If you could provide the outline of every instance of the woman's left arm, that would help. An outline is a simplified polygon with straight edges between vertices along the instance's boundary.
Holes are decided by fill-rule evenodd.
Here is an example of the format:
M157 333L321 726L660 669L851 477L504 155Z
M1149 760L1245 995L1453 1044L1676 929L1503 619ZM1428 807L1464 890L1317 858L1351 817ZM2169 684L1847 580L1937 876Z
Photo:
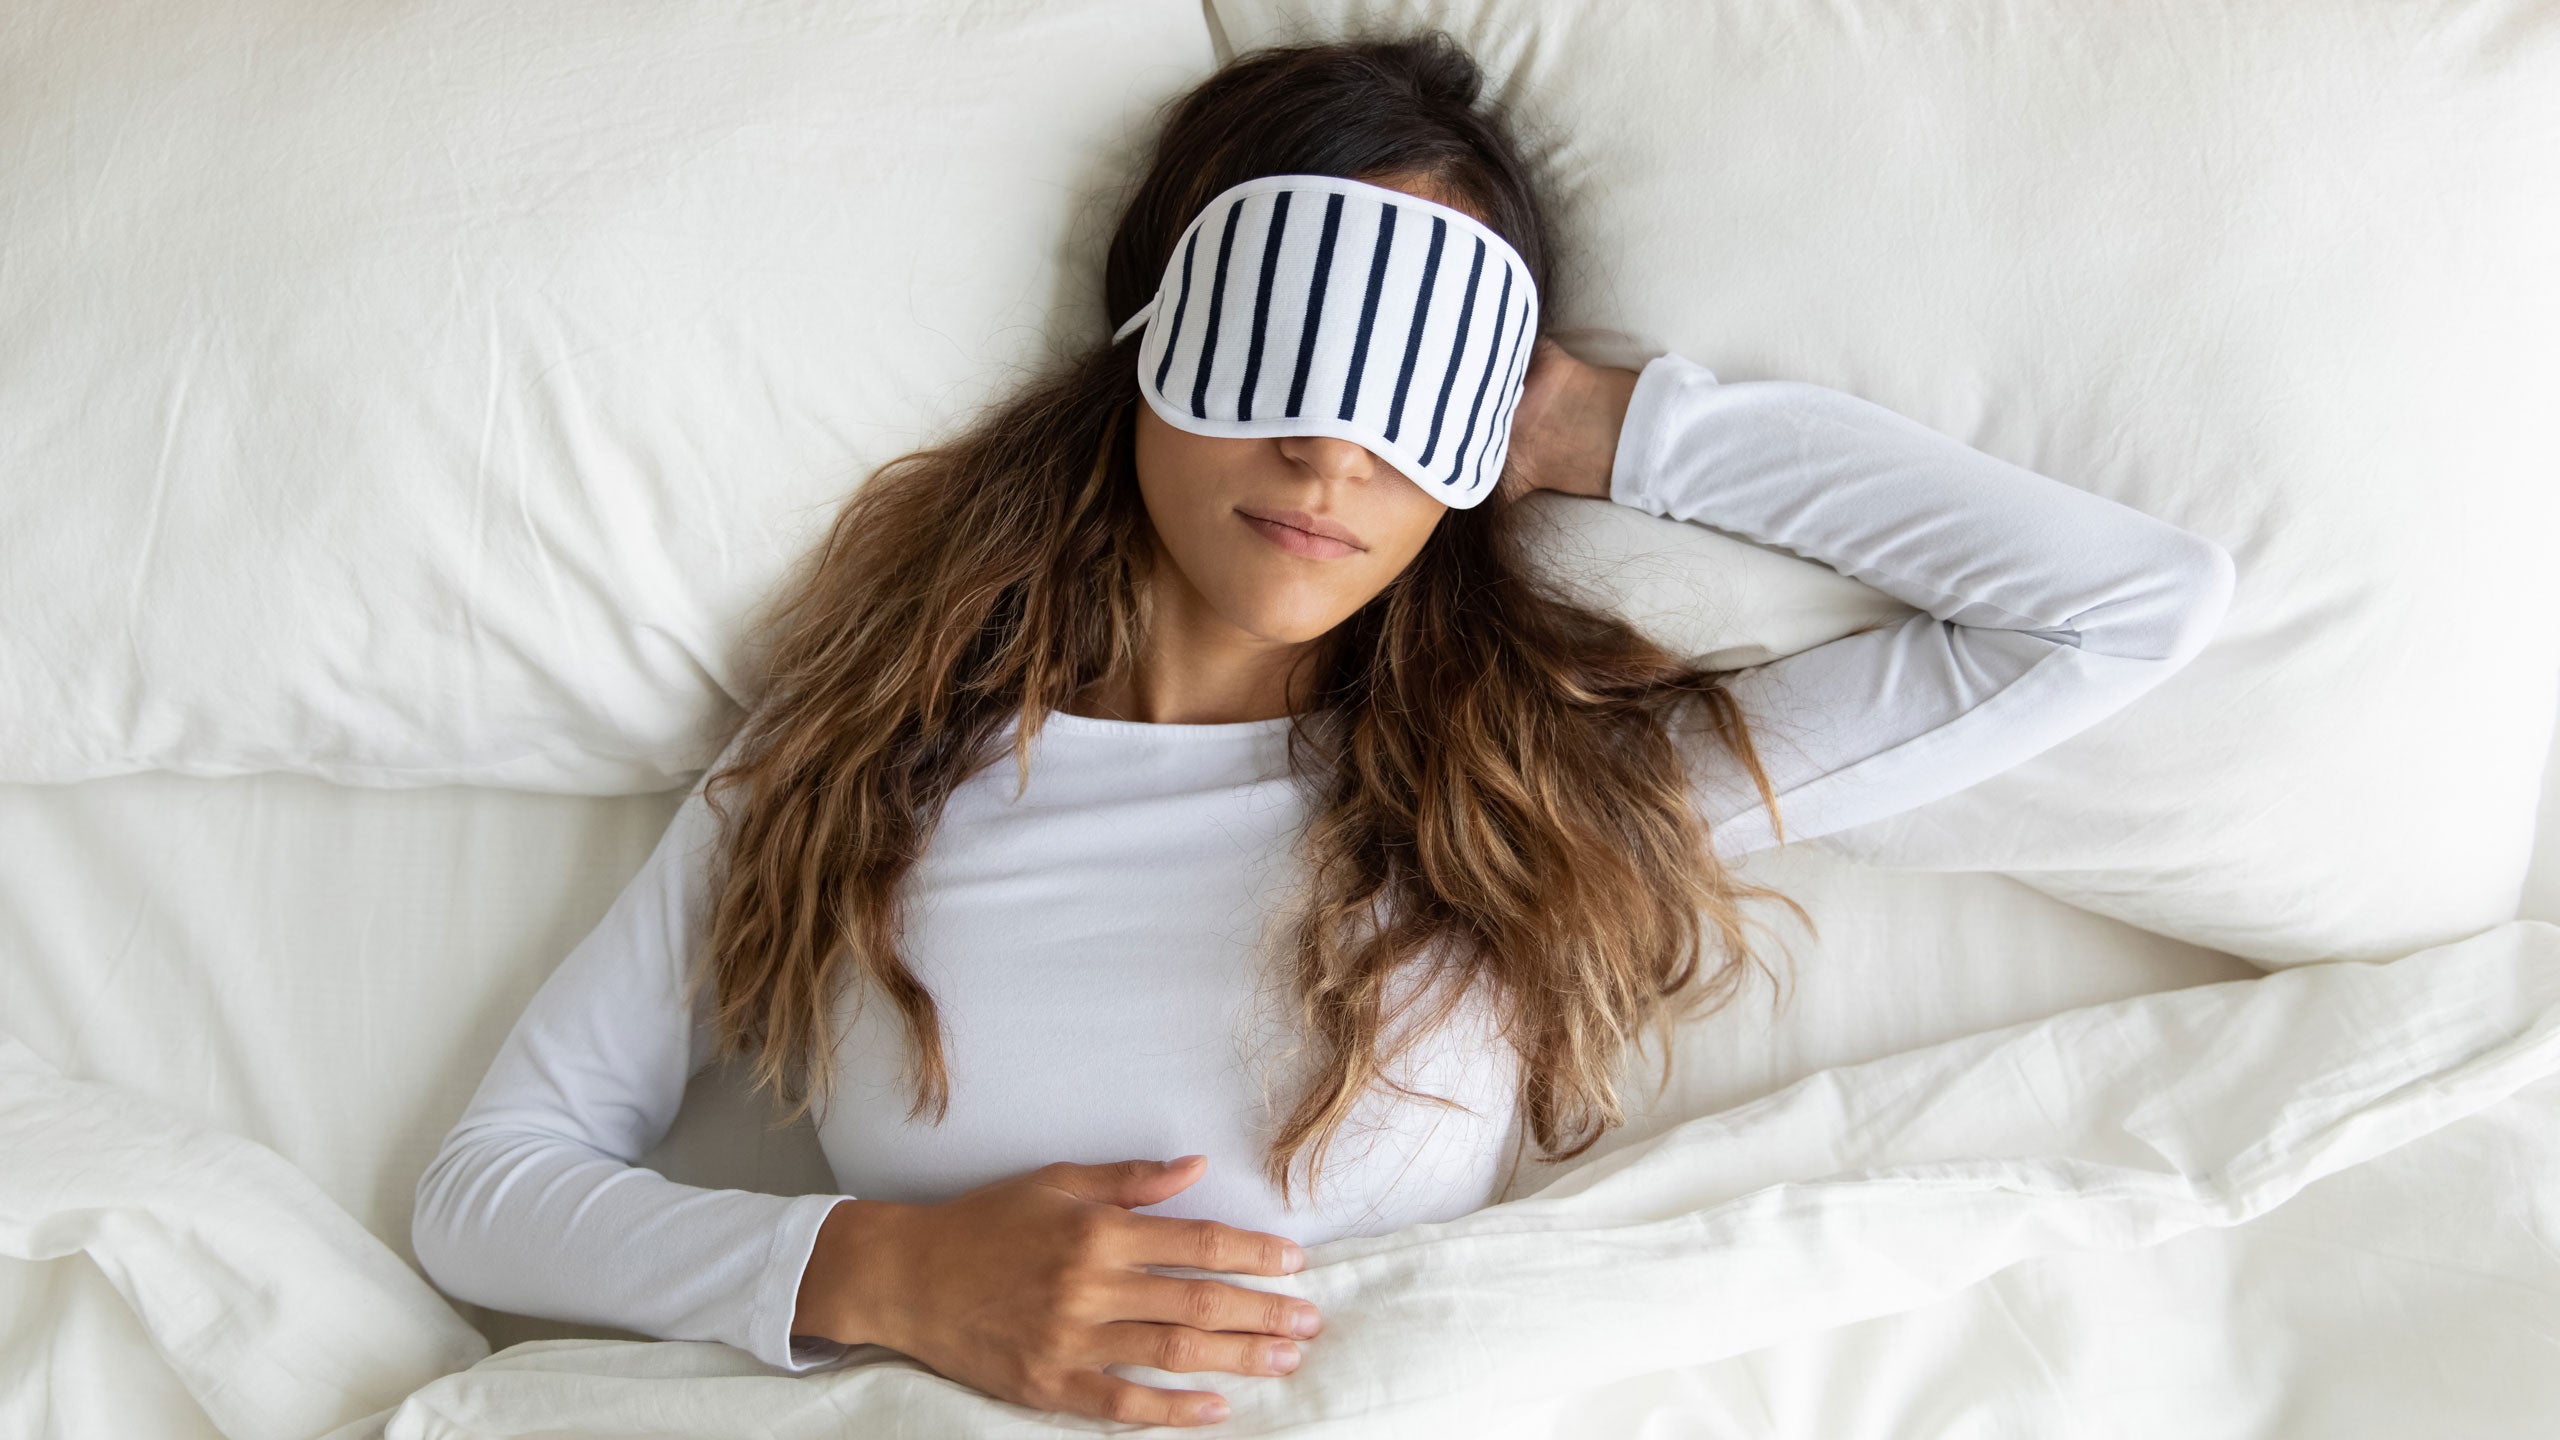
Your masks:
M1648 362L1627 389L1623 371L1581 371L1619 379L1577 387L1605 416L1624 400L1605 480L1607 497L1652 513L1707 525L1826 564L1924 612L1730 675L1776 797L1786 839L1810 838L1910 809L2013 767L2117 711L2193 659L2219 627L2233 593L2236 566L2224 547L2185 528L1990 455L1847 391L1787 379L1725 383L1686 357L1667 353ZM1694 781L1719 854L1730 857L1777 844L1769 813L1737 758L1693 744ZM1579 472L1560 461L1531 479L1559 489L1598 489L1594 415L1547 408L1584 433Z

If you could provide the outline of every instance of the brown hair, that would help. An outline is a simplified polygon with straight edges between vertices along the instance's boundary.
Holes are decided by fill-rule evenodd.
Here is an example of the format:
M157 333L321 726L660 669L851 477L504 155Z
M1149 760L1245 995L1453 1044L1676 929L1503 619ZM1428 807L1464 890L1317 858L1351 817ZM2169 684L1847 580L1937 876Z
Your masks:
M1740 900L1779 892L1738 882L1720 865L1694 806L1675 733L1683 714L1745 766L1775 816L1776 799L1722 678L1665 651L1619 619L1570 600L1533 573L1507 493L1444 516L1411 566L1312 650L1314 705L1291 721L1289 756L1311 799L1302 845L1309 900L1293 931L1290 977L1313 1078L1270 1141L1265 1172L1286 1198L1302 1150L1313 1189L1327 1145L1373 1085L1425 1099L1384 1073L1396 1054L1446 1017L1465 987L1444 984L1429 1015L1391 1015L1389 977L1428 951L1490 987L1520 1059L1524 1130L1553 1161L1577 1156L1625 1118L1614 1080L1624 1045L1658 1032L1667 1084L1672 1027L1731 998L1756 959L1744 942ZM956 786L999 758L1009 719L1019 783L1045 715L1130 664L1147 623L1152 537L1134 472L1135 335L1063 357L950 442L894 459L859 488L761 630L768 681L731 761L708 785L727 826L705 969L720 1047L800 1114L827 1092L833 1005L847 984L877 989L904 1017L915 1116L945 1114L950 1100L934 1000L899 956L899 890ZM1462 201L1516 247L1547 298L1555 269L1545 207L1503 113L1480 105L1481 71L1450 38L1422 34L1260 50L1239 57L1172 104L1151 167L1127 204L1105 259L1106 310L1114 326L1148 299L1184 226L1220 190L1265 173L1419 177Z

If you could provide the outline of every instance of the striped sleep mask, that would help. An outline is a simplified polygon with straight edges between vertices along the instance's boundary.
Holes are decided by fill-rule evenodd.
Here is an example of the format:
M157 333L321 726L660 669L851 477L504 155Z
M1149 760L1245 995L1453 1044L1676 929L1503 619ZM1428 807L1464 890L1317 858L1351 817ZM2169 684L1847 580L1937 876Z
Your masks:
M1386 187L1327 175L1281 174L1247 179L1212 199L1178 240L1155 295L1117 329L1114 344L1144 324L1137 369L1144 399L1167 423L1195 434L1226 437L1321 434L1359 442L1451 508L1472 508L1499 482L1538 320L1538 299L1525 262L1499 234L1462 211Z

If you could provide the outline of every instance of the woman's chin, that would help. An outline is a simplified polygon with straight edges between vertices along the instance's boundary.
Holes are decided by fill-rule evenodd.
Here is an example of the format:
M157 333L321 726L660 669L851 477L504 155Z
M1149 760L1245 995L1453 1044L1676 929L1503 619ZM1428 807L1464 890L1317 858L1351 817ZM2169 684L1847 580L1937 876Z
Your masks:
M1232 596L1218 607L1231 626L1259 640L1276 645L1294 645L1316 640L1336 627L1357 605L1344 606L1336 596L1306 593L1306 586L1289 586L1249 596Z

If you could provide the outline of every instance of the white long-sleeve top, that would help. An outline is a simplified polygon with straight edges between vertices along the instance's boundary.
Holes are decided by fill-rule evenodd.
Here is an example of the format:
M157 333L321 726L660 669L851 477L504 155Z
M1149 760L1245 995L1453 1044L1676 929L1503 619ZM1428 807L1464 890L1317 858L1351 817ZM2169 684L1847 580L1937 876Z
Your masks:
M1466 1109L1379 1097L1334 1144L1321 1193L1292 1211L1259 1172L1266 1125L1295 1092L1275 966L1306 802L1286 769L1286 719L1214 725L1150 725L1054 713L1037 741L1028 789L1000 762L960 785L912 874L904 957L941 1006L952 1103L943 1124L907 1121L903 1034L885 1002L840 1009L835 1091L817 1130L841 1193L791 1197L680 1185L633 1163L671 1124L688 1080L712 1055L705 1016L684 1001L684 977L704 941L717 827L697 784L640 872L537 994L419 1184L412 1239L423 1267L448 1293L502 1310L737 1346L783 1370L806 1370L837 1348L789 1335L799 1282L822 1219L842 1197L933 1201L1058 1160L1097 1162L1206 1153L1204 1178L1148 1213L1210 1218L1311 1243L1462 1215L1499 1199L1518 1138L1517 1059L1496 1042L1481 994L1412 1052L1397 1078ZM1792 841L1919 806L2017 764L2121 708L2187 662L2220 624L2235 578L2228 552L2186 529L1993 457L1847 392L1786 380L1725 383L1691 360L1665 353L1642 367L1614 459L1610 498L1820 560L1925 612L1733 674ZM1719 854L1736 857L1774 843L1769 816L1737 761L1692 738L1689 777Z

